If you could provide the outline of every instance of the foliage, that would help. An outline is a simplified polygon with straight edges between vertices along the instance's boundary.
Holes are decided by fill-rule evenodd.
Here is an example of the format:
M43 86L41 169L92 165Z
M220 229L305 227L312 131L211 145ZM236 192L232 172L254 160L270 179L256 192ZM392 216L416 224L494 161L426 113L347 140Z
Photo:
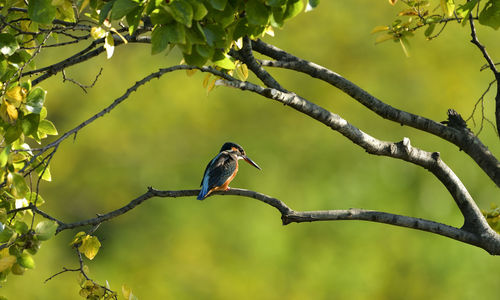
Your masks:
M0 66L0 133L2 137L0 157L0 230L0 279L5 280L9 273L21 275L27 270L35 267L33 256L44 242L54 236L60 224L52 219L35 222L36 209L45 202L39 193L40 180L51 181L50 162L59 144L52 144L37 148L49 135L59 135L56 127L48 118L45 103L47 91L39 86L33 86L31 81L22 79L27 71L36 69L36 56L47 47L47 42L54 41L53 46L62 46L86 40L91 37L98 43L103 43L108 58L112 57L117 43L128 43L127 38L150 32L151 54L167 53L174 47L180 48L186 63L197 66L209 63L219 69L229 71L234 69L242 77L248 76L248 70L245 65L226 55L232 47L239 45L244 36L257 37L272 31L272 27L281 28L287 20L297 15L304 7L303 0L248 0L207 0L203 1L187 0L164 1L152 0L85 0L81 1L59 0L24 1L1 1ZM89 279L82 266L76 270L83 277L80 281L81 290L80 295L88 299L101 299L116 298L116 294ZM80 231L71 243L80 254L91 260L96 256L101 245L97 237ZM136 299L130 289L123 287L123 293L127 299ZM317 6L319 1L310 1L306 4L309 11ZM215 78L208 83L208 76L205 84L209 92L214 87ZM82 31L87 34L76 38L69 31Z
M465 1L446 0L434 1L425 0L421 1L409 0L401 0L405 7L397 13L397 18L389 25L384 25L376 26L371 33L384 33L377 36L376 43L391 40L400 44L405 54L408 56L409 38L413 37L416 31L423 30L426 39L430 40L439 36L449 22L456 22L462 25L466 25L471 17L479 20L480 24L491 27L497 31L500 26L500 4L495 0L484 1L480 2L479 0ZM480 11L478 16L472 17L472 11L476 10ZM397 1L389 1L392 5L396 4ZM440 29L436 34L436 28Z

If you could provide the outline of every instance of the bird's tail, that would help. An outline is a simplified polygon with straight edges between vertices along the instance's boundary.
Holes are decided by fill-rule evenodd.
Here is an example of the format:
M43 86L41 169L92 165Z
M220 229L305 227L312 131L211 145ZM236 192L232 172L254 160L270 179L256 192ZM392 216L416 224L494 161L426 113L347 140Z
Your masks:
M204 185L203 185L199 194L197 197L197 200L204 200L208 193L208 187Z

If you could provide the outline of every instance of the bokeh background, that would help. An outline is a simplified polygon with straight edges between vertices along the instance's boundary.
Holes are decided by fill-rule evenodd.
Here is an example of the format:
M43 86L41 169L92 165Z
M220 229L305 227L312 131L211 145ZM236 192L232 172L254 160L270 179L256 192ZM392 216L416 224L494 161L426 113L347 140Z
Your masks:
M42 209L66 222L78 221L118 208L146 191L147 186L169 190L198 188L206 164L225 141L235 141L264 169L259 171L245 164L240 164L240 171L232 186L255 190L280 199L296 210L366 208L430 219L456 226L463 224L460 213L444 187L424 169L394 159L371 156L336 132L289 108L253 94L219 86L208 95L202 85L204 73L188 77L184 71L166 75L143 86L109 114L79 132L75 141L64 142L52 162L53 181L42 185L41 193L47 202ZM192 197L174 199L154 197L127 214L101 225L96 234L103 244L95 260L86 262L94 279L119 291L122 284L127 284L140 299L493 299L498 297L500 259L489 255L484 250L432 234L375 223L346 221L282 225L278 211L253 199L219 195L201 202ZM439 121L446 120L446 109L453 108L466 117L493 76L487 71L478 71L485 61L470 41L468 29L451 23L437 40L426 41L421 31L411 41L410 58L406 58L398 44L391 42L375 45L372 27L389 23L399 11L384 1L357 1L323 1L315 11L300 14L266 40L296 55L332 69L393 106ZM112 59L108 60L102 55L89 62L67 69L67 75L83 83L91 83L102 66L103 72L97 83L87 94L58 75L42 83L47 90L48 117L62 134L108 105L134 83L157 69L178 63L181 58L177 52L150 56L150 45L131 45L117 48ZM498 189L470 158L454 146L410 128L383 120L334 88L304 75L282 70L271 70L283 86L340 115L362 130L382 140L397 141L408 136L413 145L429 151L438 151L463 181L482 209L499 202ZM45 243L36 256L36 269L19 276L10 276L0 293L10 299L79 299L76 273L65 273L45 283L45 279L66 267L77 267L77 259L69 244L76 231L68 231ZM493 56L498 59L498 33L489 28L479 28L479 36ZM494 154L500 155L498 139L487 125L480 136ZM40 57L39 67L59 60L73 53L54 50ZM492 118L492 94L486 100L487 115Z

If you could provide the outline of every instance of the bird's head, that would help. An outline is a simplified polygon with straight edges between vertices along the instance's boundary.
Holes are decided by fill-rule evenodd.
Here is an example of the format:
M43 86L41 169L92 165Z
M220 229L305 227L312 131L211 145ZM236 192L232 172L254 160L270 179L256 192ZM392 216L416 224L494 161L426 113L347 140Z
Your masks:
M235 143L229 142L227 142L221 147L220 152L226 151L234 153L237 157L239 159L243 159L251 165L261 170L261 168L252 160L248 157L247 157L244 149L239 145Z

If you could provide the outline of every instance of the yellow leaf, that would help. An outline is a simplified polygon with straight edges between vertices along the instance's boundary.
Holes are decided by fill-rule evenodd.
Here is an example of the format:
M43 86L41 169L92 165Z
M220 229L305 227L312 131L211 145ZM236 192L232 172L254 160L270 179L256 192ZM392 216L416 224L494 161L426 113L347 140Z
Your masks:
M130 288L124 284L122 286L122 293L125 299L129 299L129 298L131 294L131 288Z
M391 5L395 5L398 0L389 0L389 2Z
M24 88L20 86L15 86L7 91L5 95L8 102L18 107L26 96L28 91Z
M7 104L6 108L6 112L10 120L12 120L11 123L17 120L18 116L18 112L15 106L8 104Z
M207 88L208 82L211 76L211 75L209 72L205 77L203 81L203 87L206 88Z
M0 106L0 117L6 122L10 123L14 123L17 119L18 115L17 113L17 109L12 105L5 101L3 101L3 102Z
M54 6L59 6L63 5L65 0L52 0L52 3L50 3Z
M378 26L377 26L374 28L373 29L371 32L371 34L383 31L385 31L389 30L389 27L387 26L380 25Z
M12 255L10 255L0 258L0 272L2 272L5 270L6 270L12 266L17 260L17 258L16 257Z
M81 242L83 237L86 236L86 233L82 231L77 233L72 241L69 245L74 245L80 242Z
M83 11L84 8L89 4L90 0L84 0L81 5L80 10L80 12Z
M215 81L216 83L217 78L215 78L208 84L207 89L207 95L212 91L215 86Z
M382 34L384 35L380 35L375 39L375 43L377 44L388 40L394 39L393 35L389 34Z
M199 70L195 69L188 70L190 69L186 70L187 77L188 76L192 76Z
M121 38L125 45L126 44L128 43L127 39L124 38L116 29L112 27L111 29L110 27L110 31L114 32L115 33Z
M403 40L404 39L399 39L399 41L401 45L403 51L406 57L410 57L409 52L407 48L408 44L407 41Z
M453 0L441 0L440 3L442 9L444 14L448 17L454 16L453 15L455 7Z
M239 78L243 81L245 81L248 77L248 69L247 65L243 63L239 63L236 67L236 73L237 73Z
M84 254L88 259L92 260L97 254L101 245L97 237L88 235L87 235L82 239L82 243L79 247L78 250Z

